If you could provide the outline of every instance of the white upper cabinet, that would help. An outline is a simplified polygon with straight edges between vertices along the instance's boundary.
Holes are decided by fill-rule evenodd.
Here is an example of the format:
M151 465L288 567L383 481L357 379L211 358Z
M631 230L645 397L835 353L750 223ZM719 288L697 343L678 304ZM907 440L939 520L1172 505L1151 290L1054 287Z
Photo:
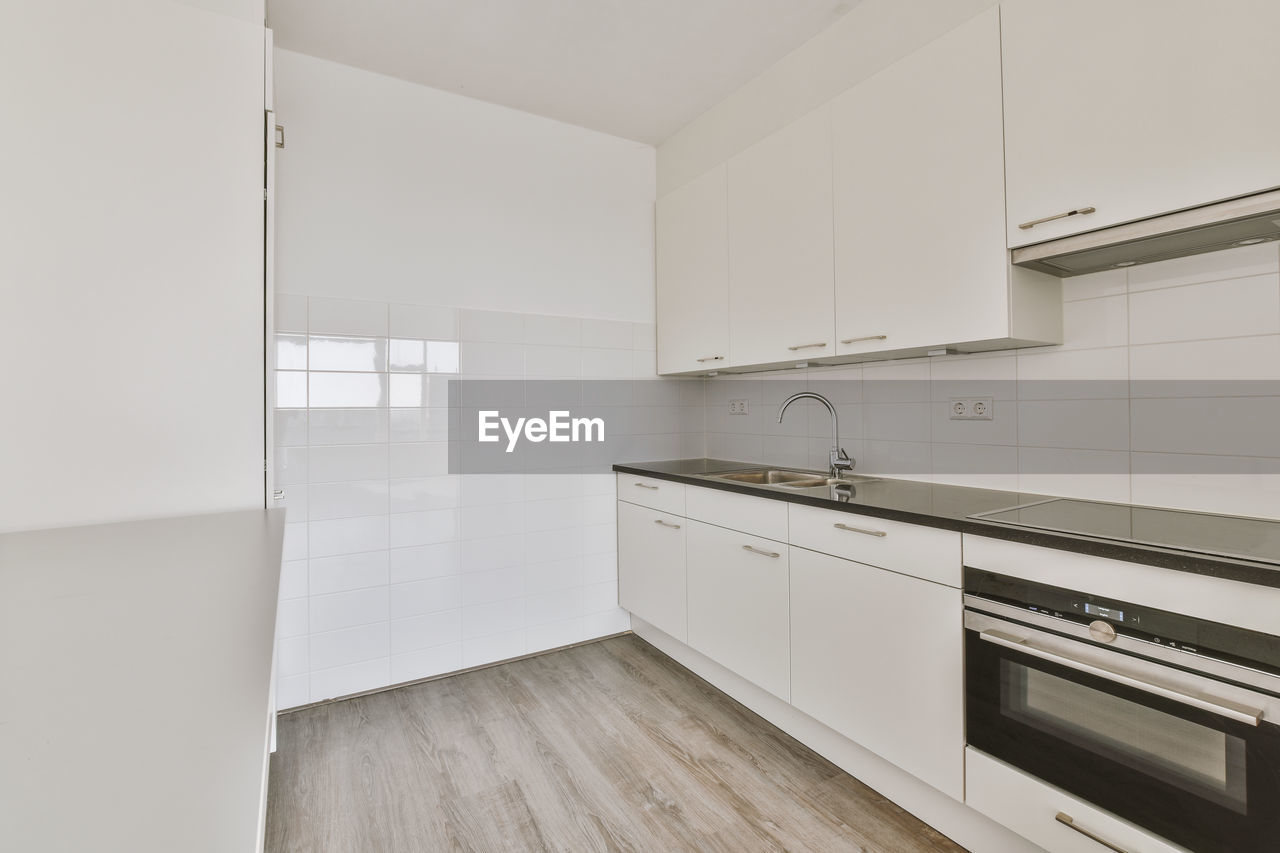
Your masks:
M1010 0L1002 6L1006 161L1009 246L1025 245L1280 186L1280 112L1271 93L1280 77L1280 2L1265 0ZM1023 229L1018 226L1090 207L1094 212L1055 219Z
M804 361L834 354L833 319L832 168L829 108L823 107L766 138L728 162L728 219L730 364L735 365L761 365Z
M1055 343L1058 333L1058 284L1011 268L1004 243L1005 217L999 10L992 8L845 93L833 103L835 181L836 355L935 347L1018 337L1011 313L1027 306L1010 298L1010 287L1042 290L1045 314L1035 339Z
M729 350L726 168L723 164L658 200L656 212L656 315L658 372L663 374L715 369L728 364Z

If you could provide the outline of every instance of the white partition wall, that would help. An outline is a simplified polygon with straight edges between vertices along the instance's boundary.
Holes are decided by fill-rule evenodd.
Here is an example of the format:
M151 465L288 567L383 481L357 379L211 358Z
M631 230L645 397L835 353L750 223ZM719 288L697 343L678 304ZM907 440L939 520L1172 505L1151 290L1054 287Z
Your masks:
M261 506L263 493L263 138L264 28L246 18L167 0L46 0L6 5L0 34L0 268L0 531Z

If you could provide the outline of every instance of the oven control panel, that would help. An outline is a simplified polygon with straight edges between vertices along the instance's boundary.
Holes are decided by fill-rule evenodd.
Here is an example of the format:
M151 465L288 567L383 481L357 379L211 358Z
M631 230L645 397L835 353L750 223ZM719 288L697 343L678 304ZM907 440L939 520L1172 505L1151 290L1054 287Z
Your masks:
M1067 620L1085 626L1100 622L1110 626L1117 634L1185 652L1256 666L1261 664L1280 673L1280 637L1255 632L1127 602L1118 601L966 567L964 577L964 593L1054 618Z

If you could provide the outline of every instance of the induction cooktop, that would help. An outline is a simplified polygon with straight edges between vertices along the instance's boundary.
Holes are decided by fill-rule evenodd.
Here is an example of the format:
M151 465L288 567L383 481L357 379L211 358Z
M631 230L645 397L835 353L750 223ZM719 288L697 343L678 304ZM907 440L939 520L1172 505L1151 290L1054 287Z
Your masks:
M1186 511L1058 498L973 515L973 519L1020 527L1059 532L1190 552L1280 564L1280 520L1208 514Z

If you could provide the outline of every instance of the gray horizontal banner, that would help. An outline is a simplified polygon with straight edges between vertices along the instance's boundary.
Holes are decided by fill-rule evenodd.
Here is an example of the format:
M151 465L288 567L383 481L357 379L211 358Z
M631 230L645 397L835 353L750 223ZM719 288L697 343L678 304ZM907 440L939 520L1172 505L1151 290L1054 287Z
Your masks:
M806 390L828 398L838 414L841 445L859 462L855 470L904 475L1029 473L1114 476L1122 474L1280 474L1280 380L1140 380L982 379L878 381L742 377L719 380L449 380L449 473L606 473L614 463L708 456L793 467L822 468L832 441L830 414L818 400L797 400L779 423L778 406L791 394Z

